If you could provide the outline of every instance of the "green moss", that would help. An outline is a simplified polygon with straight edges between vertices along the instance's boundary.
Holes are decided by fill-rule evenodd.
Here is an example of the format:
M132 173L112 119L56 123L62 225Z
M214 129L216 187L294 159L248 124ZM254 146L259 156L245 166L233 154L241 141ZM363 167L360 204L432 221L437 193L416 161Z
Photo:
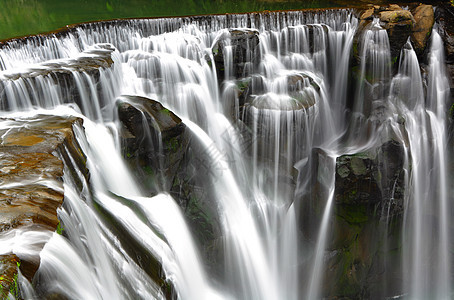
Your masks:
M336 207L336 215L341 218L345 220L348 224L353 225L360 225L363 223L367 222L369 219L365 205L340 205ZM357 192L355 189L350 192L350 196L355 197Z
M6 280L4 276L0 276L0 298L3 299L11 299L8 297L10 293L14 298L15 299L20 299L20 295L18 281L18 271L14 274L14 276L12 282L3 282ZM17 267L17 271L20 267L20 262L16 263ZM6 285L7 287L9 284L9 290L4 290Z
M64 230L64 228L62 224L61 223L60 221L57 226L56 231L57 234L62 235Z
M392 56L391 63L393 65L395 65L397 63L398 57L399 56L394 56L393 58Z
M160 110L160 112L168 116L170 116L170 112L171 114L170 110L166 109L168 108L164 108Z
M179 146L179 143L177 135L176 137L174 137L165 141L166 147L166 148L172 152L176 152L178 150Z
M18 274L17 272L14 276L12 286L11 284L9 292L15 297L13 298L19 299L20 296L18 282ZM19 269L20 265L19 261L17 264L17 268Z
M143 170L147 175L154 176L154 170L150 167L152 166L146 165L142 167Z
M450 108L449 113L450 118L454 120L454 103L453 103ZM454 1L454 0L450 0L453 1Z
M237 87L239 91L243 92L249 84L250 83L250 79L248 78L249 79L241 80L237 81L236 84Z
M210 240L214 238L213 227L213 223L214 217L205 209L203 209L204 206L196 196L191 195L186 213L186 214L193 224L197 224L196 226L198 233L199 238L204 241Z

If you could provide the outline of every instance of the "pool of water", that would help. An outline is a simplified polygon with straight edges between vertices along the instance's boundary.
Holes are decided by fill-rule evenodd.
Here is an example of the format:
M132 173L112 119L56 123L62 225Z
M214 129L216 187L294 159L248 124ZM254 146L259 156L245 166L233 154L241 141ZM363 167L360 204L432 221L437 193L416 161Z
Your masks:
M233 13L272 10L285 10L313 8L341 7L346 5L336 0L242 0L132 0L126 1L120 0L0 0L0 40L16 37L52 31L70 24L83 22L121 18L157 17Z

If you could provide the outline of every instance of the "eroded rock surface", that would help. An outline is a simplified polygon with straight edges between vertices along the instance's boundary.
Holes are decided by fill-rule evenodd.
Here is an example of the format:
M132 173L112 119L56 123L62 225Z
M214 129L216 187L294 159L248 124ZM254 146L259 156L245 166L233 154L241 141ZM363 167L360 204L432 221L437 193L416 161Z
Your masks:
M153 193L159 189L168 190L175 177L181 161L188 146L188 137L185 133L186 127L179 118L160 103L148 98L136 96L125 96L118 99L118 110L119 118L123 125L123 152L126 159L131 165L138 178L147 189ZM157 181L161 185L160 189L152 184Z
M398 61L401 49L410 37L415 50L420 57L423 55L428 44L434 22L434 14L432 5L425 5L421 4L417 5L409 3L409 6L404 8L395 4L390 4L386 6L372 6L360 12L360 29L357 34L361 36L363 31L374 17L379 18L381 27L387 30L390 46L392 60L394 64Z
M230 29L222 35L212 49L215 64L219 82L230 78L225 78L226 68L232 67L231 73L228 77L241 78L250 74L256 66L258 56L259 34L258 30L246 29ZM230 51L230 55L228 54L227 49ZM230 56L231 61L228 60Z
M416 51L422 54L428 42L434 22L434 11L432 5L420 5L414 10L413 14L415 21L415 26L414 26L411 38Z
M69 159L69 155L74 159L75 163L85 170L85 176L89 175L84 167L85 163L85 158L75 138L73 126L82 126L82 120L75 117L43 116L42 115L27 119L0 119L0 208L2 212L0 216L0 236L5 237L10 231L15 229L46 230L55 231L58 225L57 210L63 203L64 193L62 180L64 164L62 160ZM11 252L15 249L2 249L3 257L0 268L7 270L13 265L20 262L22 272L28 279L32 278L39 264L39 257L17 257Z
M207 148L194 137L183 122L172 112L156 101L144 97L128 96L118 98L117 106L120 120L123 126L122 138L123 154L126 160L130 165L137 179L149 194L154 194L160 191L168 191L182 209L195 239L208 268L219 267L222 256L219 254L223 247L217 210L211 177L213 172L217 172L219 167L216 162L211 162L212 148ZM160 188L153 185L156 181L160 183ZM130 250L137 254L140 250ZM216 273L223 273L220 269Z

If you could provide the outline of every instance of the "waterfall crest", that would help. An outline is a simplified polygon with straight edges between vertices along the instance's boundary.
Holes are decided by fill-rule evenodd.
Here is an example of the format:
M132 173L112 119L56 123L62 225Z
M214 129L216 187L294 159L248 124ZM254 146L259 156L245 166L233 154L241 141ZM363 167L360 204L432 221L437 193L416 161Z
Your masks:
M80 150L86 158L84 170L68 148L51 153L64 162L63 189L65 202L58 212L64 235L32 228L0 233L0 255L13 253L20 257L39 240L46 244L40 253L40 266L31 283L22 278L22 298L63 296L70 299L253 299L391 298L403 296L415 299L447 299L452 295L450 179L447 118L449 83L444 65L443 43L436 26L429 35L426 66L410 36L405 40L396 57L390 25L372 9L370 17L360 17L352 10L296 11L206 16L166 19L120 20L79 25L57 34L7 42L0 47L0 132L6 135L12 125L4 120L34 116L75 116L84 123L73 127Z

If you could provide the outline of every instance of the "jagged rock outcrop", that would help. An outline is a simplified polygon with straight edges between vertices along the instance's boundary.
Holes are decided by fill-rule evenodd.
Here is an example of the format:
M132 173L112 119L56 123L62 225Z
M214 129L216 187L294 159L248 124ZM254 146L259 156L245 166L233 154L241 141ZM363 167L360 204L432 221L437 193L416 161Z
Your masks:
M133 96L123 96L118 99L117 105L119 118L123 126L122 142L123 146L123 156L131 166L136 177L151 194L161 191L168 191L181 207L188 222L208 267L219 266L219 254L222 249L222 240L216 202L212 200L214 191L211 174L216 171L216 164L211 162L210 151L191 134L180 118L156 101L143 97ZM160 188L152 185L157 180L161 183ZM141 250L134 250L135 254Z
M414 9L413 14L415 20L415 24L412 32L411 39L415 50L418 54L422 54L424 51L430 36L432 28L434 24L434 11L432 5L420 5Z
M397 288L393 286L393 281L399 276L399 270L392 265L394 252L399 247L400 225L403 219L404 185L404 150L403 145L395 141L390 140L375 150L349 155L344 155L337 158L336 166L334 200L333 239L329 247L331 254L327 266L327 279L333 295L348 297L386 297L395 293ZM382 290L382 283L386 283L386 288ZM390 244L382 244L385 239Z
M336 180L335 199L337 204L342 205L364 205L372 209L380 215L384 209L387 215L394 215L402 213L403 207L403 192L404 188L403 183L404 178L403 169L404 153L403 146L395 141L388 141L375 151L364 152L352 155L344 155L337 158L336 165ZM379 207L378 211L375 209Z
M398 62L398 58L402 47L410 37L414 48L420 58L424 54L431 32L434 22L433 6L420 4L418 5L410 4L408 9L404 9L398 5L394 4L390 4L386 6L372 5L368 8L360 12L360 29L357 35L357 41L364 30L374 17L379 18L380 22L380 26L387 30L389 39L392 61L394 65Z
M13 254L7 255L0 255L0 299L8 299L8 296L11 295L17 298L18 296L18 284L17 280L18 276L19 258Z
M221 84L224 79L230 79L225 77L226 69L229 65L233 66L229 77L239 78L246 77L254 71L256 67L258 57L259 33L257 30L249 29L230 29L221 35L212 49L218 79ZM229 52L225 51L228 46L231 54L230 62L226 61Z
M443 41L445 47L446 59L446 64L449 75L451 79L451 86L452 92L454 85L454 6L447 4L440 4L437 8L435 14L436 19L439 26L438 31Z
M136 174L137 179L148 189L154 193L158 190L169 190L188 146L189 139L186 133L186 127L179 118L160 103L148 98L136 96L123 96L118 99L117 105L119 118L123 125L123 152L124 156L129 163ZM161 185L160 188L152 185L157 181Z
M82 120L75 117L43 116L39 115L29 119L1 119L0 122L8 126L0 129L1 142L0 147L0 205L2 212L0 219L0 234L5 235L12 230L18 229L29 230L46 230L55 231L58 225L57 210L63 203L64 195L62 180L64 165L63 161L69 162L69 156L88 179L88 172L85 166L85 158L75 138L73 126L82 126ZM39 257L7 255L2 258L0 269L10 270L11 266L19 262L22 274L31 280L39 265Z
M322 295L327 299L383 299L400 293L402 278L401 270L398 264L401 258L401 231L403 220L404 182L404 146L392 139L377 147L360 153L344 155L334 158L320 149L315 149L306 165L311 174L312 181L308 182L305 188L298 187L299 191L305 193L298 203L301 217L300 229L307 240L317 241L318 227L314 224L319 224L330 196L331 183L334 179L335 185L329 229L329 235L324 262ZM331 170L336 173L331 176Z

